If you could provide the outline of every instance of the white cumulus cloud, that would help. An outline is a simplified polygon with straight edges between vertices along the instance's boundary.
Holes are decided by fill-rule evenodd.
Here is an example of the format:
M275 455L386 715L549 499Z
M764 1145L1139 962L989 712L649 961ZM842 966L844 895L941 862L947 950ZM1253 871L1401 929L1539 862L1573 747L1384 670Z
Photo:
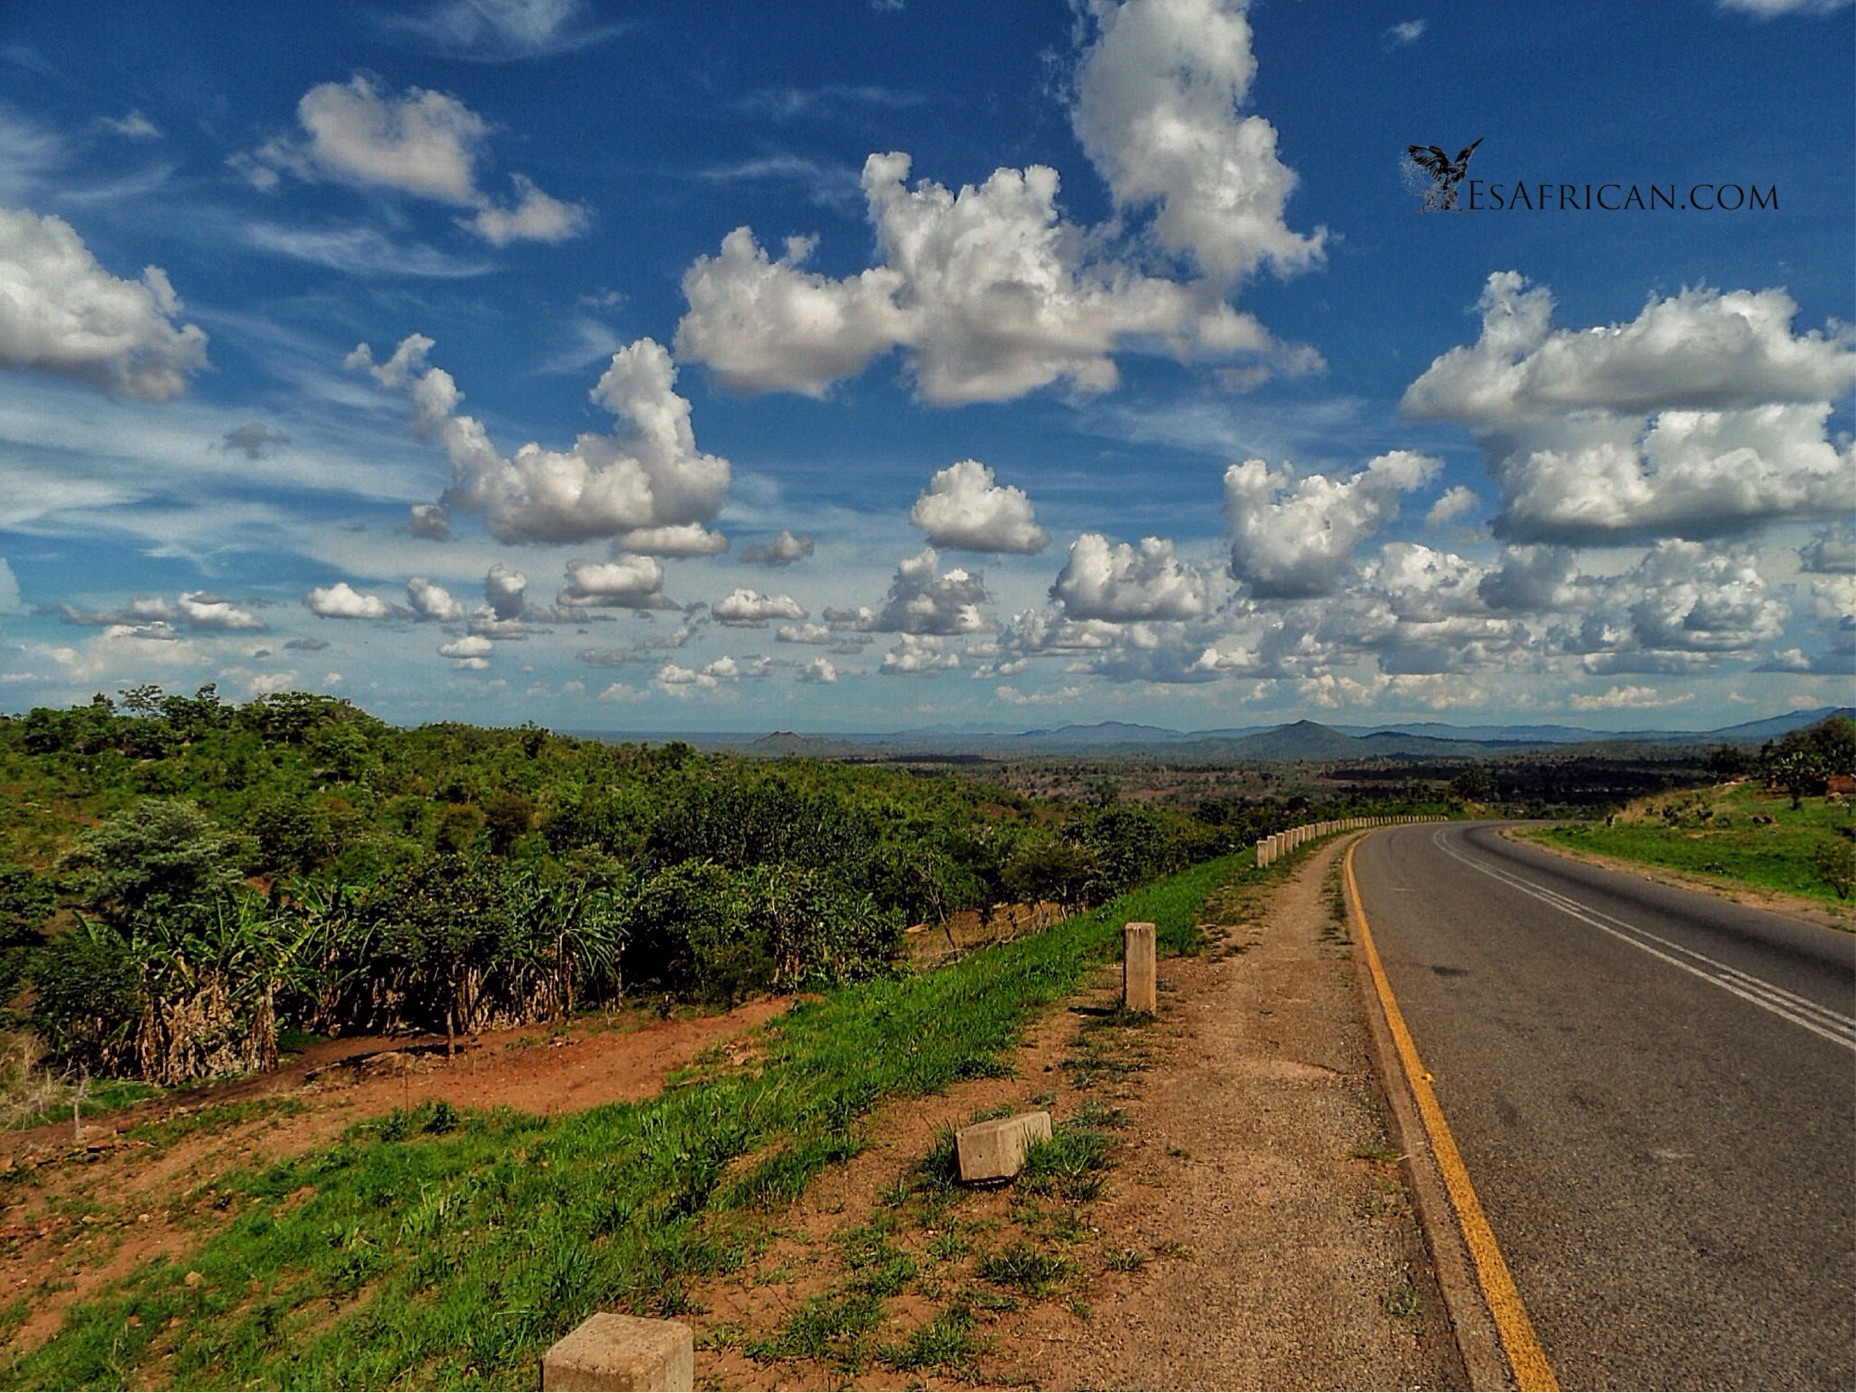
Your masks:
M957 567L940 574L938 553L931 547L901 562L880 610L862 606L852 610L826 609L824 616L833 629L938 636L977 633L989 627L978 609L988 598L982 574Z
M818 657L800 668L797 674L797 680L802 683L818 685L833 685L839 680L835 667L828 658Z
M440 655L457 660L460 664L486 661L494 651L494 644L490 639L475 635L467 635L440 645L437 650Z
M1189 258L1212 283L1224 289L1266 261L1285 274L1305 269L1320 258L1325 234L1301 235L1287 227L1283 210L1297 178L1278 156L1276 129L1262 116L1241 114L1257 69L1243 0L1095 0L1086 7L1100 32L1078 70L1072 126L1122 209L1157 208L1152 230L1163 248Z
M181 592L178 598L178 609L183 620L193 628L201 630L238 631L265 628L264 621L249 609L238 606L228 599L203 591L191 592Z
M325 618L368 620L380 620L394 617L396 611L393 605L379 597L358 592L346 582L338 582L330 586L313 588L305 595L303 603L312 613Z
M1474 510L1480 503L1478 495L1472 490L1463 486L1453 486L1440 496L1426 515L1427 526L1439 527Z
M784 594L766 594L747 588L737 588L728 596L714 605L711 612L717 622L734 627L764 627L773 619L804 621L809 612L791 596Z
M1671 694L1663 688L1643 685L1614 685L1604 692L1592 694L1574 692L1569 696L1569 704L1572 709L1580 711L1603 711L1633 709L1657 709L1681 704L1691 699L1692 694Z
M959 654L944 648L943 641L936 636L902 633L880 663L879 672L884 675L928 675L957 669L962 665Z
M496 621L513 621L521 619L527 606L526 591L528 580L525 574L499 562L492 564L485 576L484 587L486 604Z
M1144 538L1139 545L1113 544L1101 534L1083 533L1071 546L1065 566L1051 589L1051 596L1062 604L1065 615L1071 619L1115 622L1188 619L1204 614L1209 605L1207 580L1200 571L1177 558L1172 541L1153 537Z
M607 562L569 561L567 568L567 582L560 592L558 603L567 607L614 607L640 610L677 608L662 592L664 575L662 564L650 557L623 555Z
M422 619L452 622L464 619L465 607L442 587L423 577L412 577L407 584L408 603L415 616Z
M892 349L902 348L921 397L940 405L1010 400L1061 380L1088 391L1108 390L1120 380L1110 353L1127 346L1159 346L1179 356L1256 355L1292 372L1315 369L1319 356L1279 345L1253 317L1235 311L1215 292L1140 273L1094 253L1097 238L1061 218L1057 208L1058 175L1050 167L1000 168L983 183L952 191L929 179L909 188L910 156L895 152L868 157L862 181L883 262L854 276L834 280L802 268L812 243L797 238L776 262L744 227L730 234L717 257L699 257L684 279L688 310L677 330L678 356L707 365L724 384L745 391L787 390L817 397Z
M992 469L976 459L965 459L937 472L909 513L910 522L924 531L932 545L992 553L1037 553L1048 545L1049 533L1036 522L1034 508L1027 494L1019 487L997 485Z
M383 386L407 391L414 404L420 429L441 439L452 465L452 482L440 501L448 516L459 511L482 512L492 535L503 542L573 542L642 532L674 554L688 554L687 544L719 510L731 480L728 460L698 451L690 419L690 403L673 391L677 373L667 351L648 337L617 351L590 396L628 426L620 435L581 434L570 449L558 452L531 441L506 458L496 450L480 420L456 412L463 395L449 373L426 362L432 340L412 334L385 363L376 363L366 343L349 355L348 365L369 371Z
M729 550L729 539L722 533L710 530L700 523L690 523L637 529L619 534L615 539L615 546L625 551L663 557L683 558L721 554Z
M1225 474L1225 505L1232 536L1232 573L1257 597L1309 597L1333 593L1343 582L1359 545L1398 515L1400 495L1426 485L1442 467L1436 459L1403 450L1385 453L1345 480L1316 473L1297 478L1290 467L1272 471L1260 458L1229 466Z
M1476 434L1502 495L1496 530L1517 540L1585 542L1641 536L1703 537L1746 531L1783 518L1846 516L1856 505L1856 452L1828 438L1831 405L1856 385L1856 344L1847 331L1792 333L1797 304L1782 290L1722 292L1703 288L1649 301L1635 321L1579 331L1552 328L1552 295L1513 272L1498 272L1485 285L1481 338L1440 356L1406 391L1403 409L1419 418L1461 422Z
M455 96L413 87L401 96L379 90L371 77L358 73L346 84L327 82L311 88L298 102L297 115L304 135L299 139L279 139L234 162L260 187L274 186L281 170L305 179L326 178L357 186L391 188L410 195L475 210L460 223L499 247L515 240L559 241L580 234L587 222L585 210L548 196L524 175L514 175L515 202L500 206L478 187L478 161L490 125Z
M185 390L188 376L205 366L207 335L195 325L177 323L180 303L164 271L146 266L139 281L123 280L105 271L71 225L55 215L41 217L27 210L0 208L0 367L44 372L80 380L109 392L156 401L170 400Z
M742 549L741 560L745 563L773 568L788 566L815 554L815 543L812 538L798 536L783 528L776 536L764 542L752 544Z

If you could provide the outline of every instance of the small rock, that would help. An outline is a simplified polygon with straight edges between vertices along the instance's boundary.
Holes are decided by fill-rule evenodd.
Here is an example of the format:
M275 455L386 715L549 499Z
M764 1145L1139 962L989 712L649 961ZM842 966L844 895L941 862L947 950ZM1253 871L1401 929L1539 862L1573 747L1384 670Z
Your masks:
M199 1288L204 1282L203 1274L197 1270L189 1270L183 1279L185 1285L190 1288Z

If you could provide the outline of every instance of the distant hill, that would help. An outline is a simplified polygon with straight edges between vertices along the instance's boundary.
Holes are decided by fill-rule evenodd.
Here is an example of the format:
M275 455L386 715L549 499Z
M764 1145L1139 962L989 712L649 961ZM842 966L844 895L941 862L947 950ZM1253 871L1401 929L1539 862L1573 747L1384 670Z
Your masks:
M1843 706L1794 711L1786 715L1722 728L1708 733L1710 738L1728 743L1747 743L1779 738L1792 730L1815 725L1834 716L1856 719L1856 708Z
M948 726L884 733L699 733L695 734L574 732L588 739L655 743L679 739L704 749L729 749L768 758L797 756L827 759L904 759L1021 758L1039 755L1149 755L1188 762L1326 762L1355 759L1486 758L1527 751L1580 746L1759 744L1839 714L1856 718L1856 707L1822 707L1709 730L1603 731L1555 724L1455 725L1439 722L1332 726L1306 719L1270 727L1243 727L1190 732L1135 723L1114 721L1000 733L973 726Z

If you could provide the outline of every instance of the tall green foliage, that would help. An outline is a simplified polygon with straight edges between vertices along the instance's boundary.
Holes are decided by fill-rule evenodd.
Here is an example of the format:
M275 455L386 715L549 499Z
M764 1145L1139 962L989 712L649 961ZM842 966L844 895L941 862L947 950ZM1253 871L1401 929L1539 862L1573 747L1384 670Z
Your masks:
M0 946L0 1005L14 1000L23 962L39 1031L69 1063L167 1081L264 1063L273 1053L277 1022L329 1034L410 1029L457 1033L554 1017L640 990L715 1001L881 975L893 965L903 927L1018 897L1091 903L1209 850L1207 828L1186 818L1110 807L1086 815L967 780L808 760L765 762L671 746L608 745L539 730L490 730L450 723L399 731L340 699L290 692L228 705L209 687L183 697L146 685L72 709L0 718L0 780L26 794L0 807L0 912L17 899L22 927ZM45 908L46 867L62 902L43 947L33 946Z

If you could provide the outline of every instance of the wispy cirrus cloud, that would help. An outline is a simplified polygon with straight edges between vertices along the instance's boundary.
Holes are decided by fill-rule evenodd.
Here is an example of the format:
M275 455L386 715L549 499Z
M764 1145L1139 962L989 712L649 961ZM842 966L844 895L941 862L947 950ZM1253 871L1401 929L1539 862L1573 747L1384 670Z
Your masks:
M399 245L371 227L314 228L294 227L262 221L244 225L241 236L253 249L332 269L365 276L401 276L438 279L467 279L487 274L494 267L487 261L463 258L421 244Z
M483 62L500 63L553 57L585 49L623 35L633 25L596 21L586 0L435 0L424 5L396 11L380 9L373 14L374 22L383 30L445 57Z

